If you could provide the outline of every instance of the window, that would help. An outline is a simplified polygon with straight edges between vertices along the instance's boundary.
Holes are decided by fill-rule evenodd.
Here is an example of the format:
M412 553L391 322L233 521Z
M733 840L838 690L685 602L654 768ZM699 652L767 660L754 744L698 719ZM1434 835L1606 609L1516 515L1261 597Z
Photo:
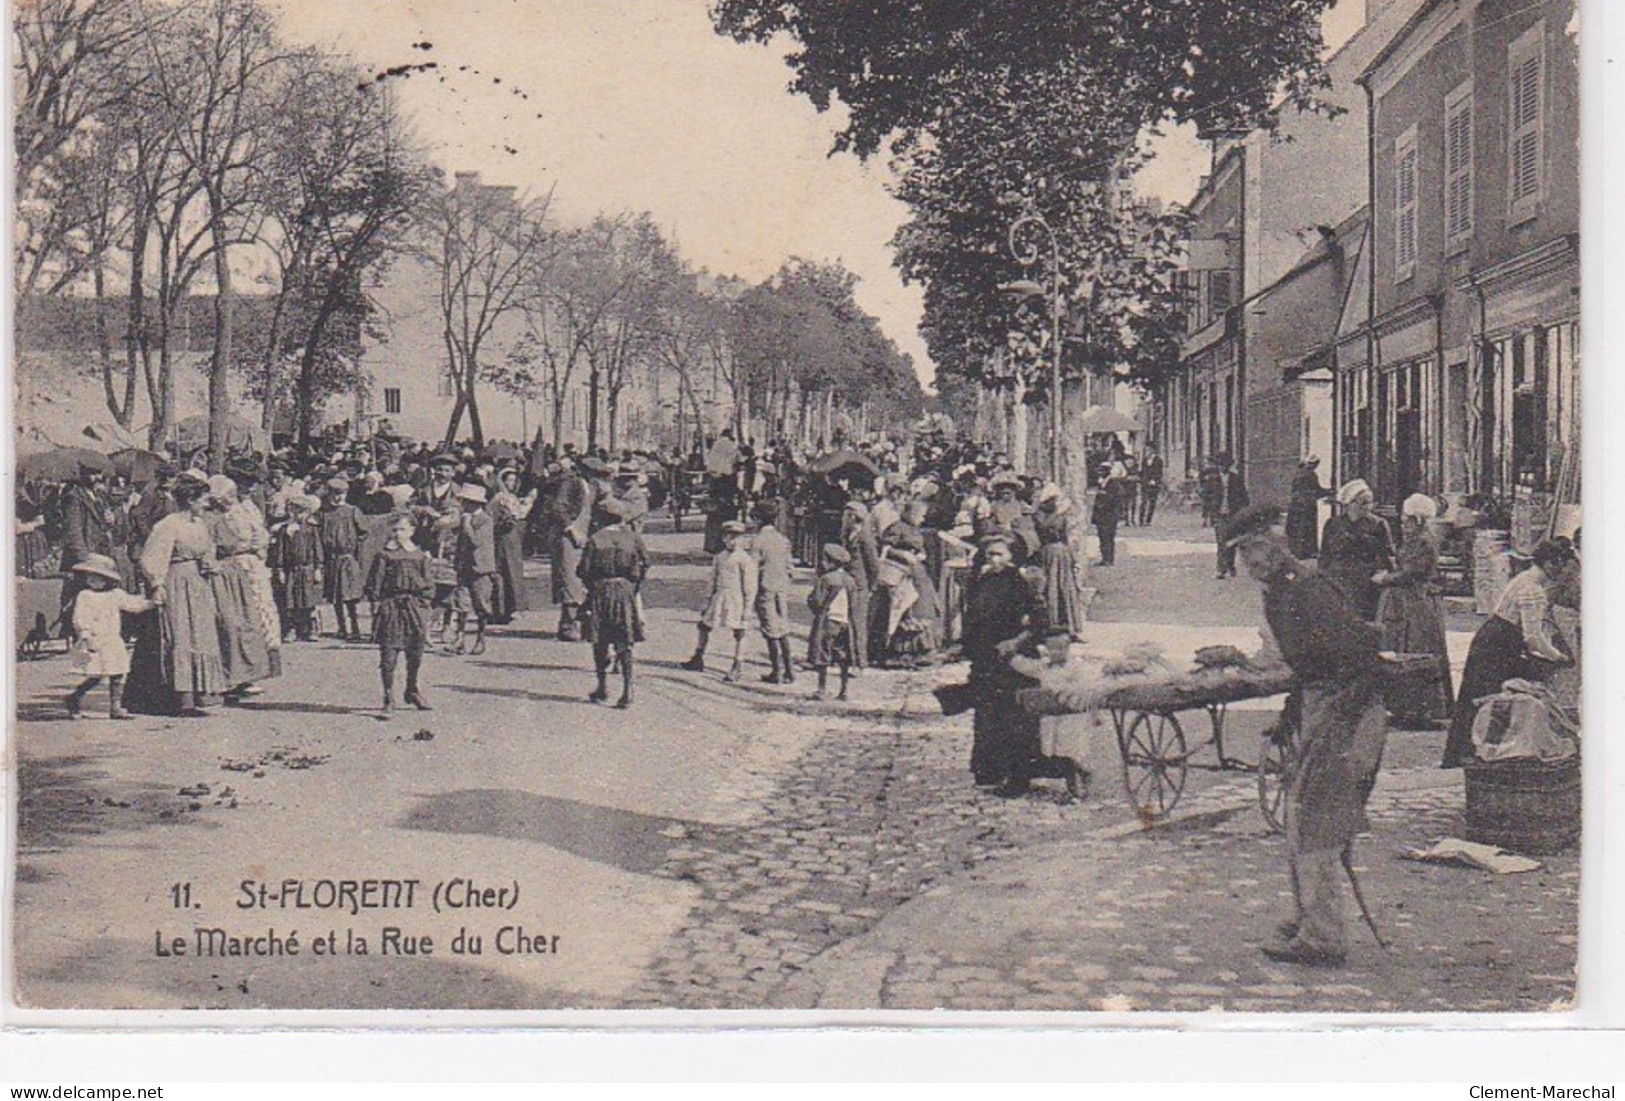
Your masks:
M1209 302L1211 319L1216 319L1227 311L1233 303L1233 273L1228 270L1217 270L1209 272Z
M401 414L401 390L397 387L386 387L384 390L385 414Z
M1536 23L1508 49L1508 116L1509 213L1515 222L1533 216L1542 194L1543 182L1542 159L1544 21Z
M1414 275L1418 251L1418 154L1416 144L1416 130L1414 125L1396 140L1394 155L1394 182L1395 282L1400 282Z
M1452 92L1445 102L1445 182L1444 203L1447 250L1454 252L1465 246L1471 236L1473 227L1473 193L1472 180L1473 146L1472 124L1473 116L1473 95L1471 82L1467 82Z
M455 384L453 378L449 371L441 374L439 396L443 398L455 397Z

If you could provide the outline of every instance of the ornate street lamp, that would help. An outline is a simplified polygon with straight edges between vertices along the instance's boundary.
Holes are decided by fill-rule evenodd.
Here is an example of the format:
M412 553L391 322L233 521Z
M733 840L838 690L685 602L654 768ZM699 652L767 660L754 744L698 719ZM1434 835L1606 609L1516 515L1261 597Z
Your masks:
M1062 481L1061 457L1062 387L1062 344L1064 303L1061 294L1058 238L1053 228L1042 215L1034 211L1027 211L1011 224L1008 237L1011 253L1025 268L1033 265L1040 258L1041 246L1027 237L1024 244L1023 231L1031 225L1040 228L1049 245L1051 281L1050 289L1051 351L1049 468L1051 479L1059 485ZM1021 279L999 285L999 290L1020 298L1043 297L1044 288L1032 279Z

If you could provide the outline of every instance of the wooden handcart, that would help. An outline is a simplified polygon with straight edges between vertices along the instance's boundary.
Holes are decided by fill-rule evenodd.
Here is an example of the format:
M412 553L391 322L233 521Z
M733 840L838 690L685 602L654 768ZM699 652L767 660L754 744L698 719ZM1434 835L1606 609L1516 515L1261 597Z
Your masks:
M1246 700L1263 699L1291 692L1296 685L1294 674L1284 667L1238 671L1211 668L1152 683L1142 681L1103 693L1087 707L1079 707L1064 694L1041 686L1022 693L1022 705L1039 715L1051 716L1104 710L1110 715L1123 768L1123 783L1130 803L1145 821L1157 821L1170 813L1181 798L1190 767L1255 772L1261 813L1272 830L1282 828L1285 782L1293 757L1296 733L1291 707L1285 708L1266 734L1256 765L1226 754L1224 737L1229 705ZM1426 655L1383 655L1384 681L1413 676L1435 659ZM1187 736L1180 714L1195 711L1207 712L1209 736L1193 743ZM1210 745L1215 749L1212 763L1195 763L1191 758Z
M1244 677L1220 670L1205 670L1160 683L1136 683L1105 693L1091 710L1103 710L1110 715L1122 764L1124 786L1130 803L1145 820L1154 821L1170 813L1182 795L1189 767L1255 771L1255 766L1225 753L1224 734L1229 705L1243 700L1265 698L1289 691L1295 684L1290 670L1282 669L1255 671ZM1022 704L1042 716L1079 713L1061 694L1043 687L1024 693ZM1182 712L1205 711L1209 721L1209 736L1194 744L1188 739L1180 716ZM1211 764L1193 764L1191 757L1211 744L1216 760Z

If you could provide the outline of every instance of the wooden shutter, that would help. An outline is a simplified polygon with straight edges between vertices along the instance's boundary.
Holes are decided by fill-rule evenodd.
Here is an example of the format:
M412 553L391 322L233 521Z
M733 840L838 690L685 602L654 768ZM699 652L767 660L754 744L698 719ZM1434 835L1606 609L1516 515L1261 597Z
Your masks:
M1447 242L1453 244L1461 242L1471 235L1473 224L1473 196L1472 177L1473 153L1472 122L1473 118L1471 85L1459 89L1447 100L1445 134L1445 221Z
M1542 191L1542 164L1543 22L1532 28L1508 50L1508 180L1509 202L1514 216L1530 214Z

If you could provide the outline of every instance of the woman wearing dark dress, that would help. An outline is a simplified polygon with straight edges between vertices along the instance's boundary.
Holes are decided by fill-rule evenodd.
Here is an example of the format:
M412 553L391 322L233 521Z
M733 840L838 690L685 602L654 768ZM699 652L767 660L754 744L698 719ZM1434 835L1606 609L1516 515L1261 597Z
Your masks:
M1357 478L1344 485L1338 493L1338 500L1343 512L1328 519L1322 534L1319 569L1340 587L1364 620L1376 620L1380 590L1373 577L1392 568L1394 555L1390 533L1386 524L1371 512L1375 497L1366 482Z
M1474 757L1472 730L1479 699L1499 693L1508 679L1544 680L1555 670L1572 664L1572 656L1560 640L1551 616L1551 594L1571 585L1579 566L1571 543L1561 538L1541 543L1534 551L1533 565L1516 576L1504 590L1491 617L1476 632L1466 659L1441 768L1461 767Z
M1427 681L1407 682L1402 689L1391 685L1386 693L1387 707L1398 726L1421 730L1450 715L1452 699L1449 661L1440 603L1433 583L1438 554L1426 526L1438 513L1433 498L1415 493L1402 504L1403 535L1395 569L1377 574L1377 583L1381 590L1377 614L1384 650L1404 654L1427 654L1435 657L1435 675Z
M1038 717L1017 704L1017 692L1038 683L1013 669L1010 660L1025 643L1043 633L1043 609L1027 581L1014 566L1009 537L995 534L982 541L983 570L968 587L965 606L963 652L971 664L969 682L974 700L971 768L976 786L997 788L1000 794L1017 795L1027 790L1037 772L1041 753Z
M430 573L431 556L414 544L415 520L410 514L400 514L392 522L390 540L373 559L364 592L374 606L373 629L380 652L380 670L383 693L382 716L387 718L393 708L394 675L399 656L406 655L405 701L420 710L430 710L419 686L419 675L428 640L429 601L436 589Z
M636 596L648 568L648 555L643 539L627 526L629 508L620 500L611 498L598 504L598 514L608 522L590 537L583 551L577 574L588 589L587 606L588 611L587 636L593 647L597 686L589 696L590 702L601 703L608 699L607 678L612 647L622 674L622 694L615 706L624 710L633 703L633 646L643 638Z

